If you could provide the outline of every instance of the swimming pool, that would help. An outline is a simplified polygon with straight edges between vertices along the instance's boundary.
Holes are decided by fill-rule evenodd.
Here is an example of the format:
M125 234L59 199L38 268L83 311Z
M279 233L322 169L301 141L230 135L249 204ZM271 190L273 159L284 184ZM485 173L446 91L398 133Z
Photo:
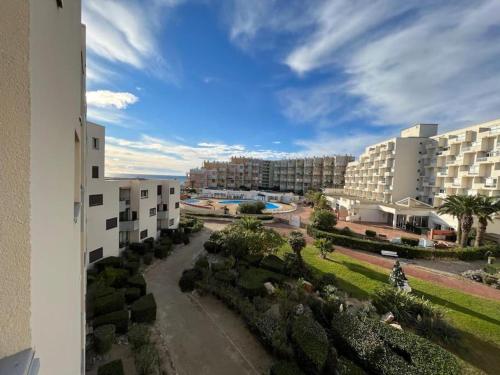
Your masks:
M196 204L200 203L200 200L198 199L191 198L183 200L183 202L190 204Z
M234 200L219 200L218 202L219 204L228 205L234 204L249 203L255 202L256 201L248 200L241 200L235 199L237 200L232 199ZM278 204L273 203L269 202L265 202L265 209L270 210L280 209L278 208L282 207Z

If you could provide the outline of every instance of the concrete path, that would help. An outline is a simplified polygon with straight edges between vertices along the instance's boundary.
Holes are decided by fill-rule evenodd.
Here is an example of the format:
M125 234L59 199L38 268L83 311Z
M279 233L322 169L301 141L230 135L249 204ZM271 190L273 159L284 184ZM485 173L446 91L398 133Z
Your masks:
M159 261L147 270L145 276L148 286L148 290L154 294L158 306L156 328L160 333L164 348L170 358L172 374L185 375L208 375L259 374L266 373L272 363L272 359L257 340L248 330L239 316L227 308L220 302L209 296L199 297L195 294L186 294L181 292L178 286L178 281L184 269L191 267L195 258L203 249L203 244L210 235L210 230L222 229L223 225L208 222L203 231L193 236L189 245L177 247L173 254L164 261Z

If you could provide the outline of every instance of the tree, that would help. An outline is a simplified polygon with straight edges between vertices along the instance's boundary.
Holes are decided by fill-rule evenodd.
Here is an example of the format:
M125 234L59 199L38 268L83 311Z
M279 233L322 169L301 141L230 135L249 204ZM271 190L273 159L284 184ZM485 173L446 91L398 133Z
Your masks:
M451 195L445 199L444 203L438 208L438 214L447 214L457 218L458 225L457 226L457 236L456 243L459 244L461 243L461 223L463 214L462 209L460 202L460 197L456 195Z
M326 259L327 255L335 250L331 241L325 238L320 238L315 240L314 245L320 252L321 255L323 259Z
M449 214L458 218L457 239L461 247L465 247L467 245L469 234L472 228L474 220L473 215L477 209L478 205L478 196L458 195L452 195L447 198L443 204L438 208L438 212L442 214Z
M389 277L389 281L392 286L397 288L399 289L403 289L405 288L405 284L407 281L407 279L401 266L398 260L396 260Z
M258 231L262 229L262 223L260 220L250 217L244 217L237 220L234 224L234 225L241 229L245 230L249 230L254 232Z
M492 197L485 196L479 195L476 200L476 205L474 211L474 213L478 219L478 222L474 246L478 247L483 245L484 237L488 223L493 221L493 215L500 211L500 201Z
M332 232L337 222L336 214L329 210L315 210L312 214L310 218L312 226L317 229L328 232Z
M303 234L299 231L292 231L289 236L288 241L289 244L292 249L296 255L298 260L301 267L303 267L303 260L301 254L302 249L306 246L306 242Z

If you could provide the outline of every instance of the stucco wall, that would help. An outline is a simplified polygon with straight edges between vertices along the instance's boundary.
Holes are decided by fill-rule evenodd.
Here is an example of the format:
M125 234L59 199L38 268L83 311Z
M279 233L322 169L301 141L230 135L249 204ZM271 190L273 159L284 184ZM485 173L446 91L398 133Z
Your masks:
M392 197L393 203L408 197L415 198L417 193L416 186L417 188L418 169L423 167L418 165L418 152L422 138L397 138L395 150L393 188Z
M29 2L25 0L1 0L0 5L0 175L0 260L0 358L14 353L31 346L30 329L30 209L29 192L30 170L30 136L29 55Z
M80 124L82 93L82 73L80 11L81 5L79 0L65 1L63 8L59 8L54 0L31 0L31 41L30 50L32 123L31 150L31 313L32 343L40 359L40 375L77 374L81 372L82 349L81 344L81 321L83 317L81 299L82 263L80 225L80 220L74 221L74 202L79 199L79 177L75 178L75 161L82 154L75 141L75 135L80 133ZM84 139L80 139L79 145L84 145Z

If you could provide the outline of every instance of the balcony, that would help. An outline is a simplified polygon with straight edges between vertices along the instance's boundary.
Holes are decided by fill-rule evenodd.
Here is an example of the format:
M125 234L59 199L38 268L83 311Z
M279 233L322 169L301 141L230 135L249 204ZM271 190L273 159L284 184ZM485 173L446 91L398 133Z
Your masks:
M119 212L122 212L126 210L130 205L130 200L120 200L119 203Z
M485 181L484 186L490 188L496 188L497 186L497 179L493 178L489 177L491 178L486 178Z
M160 220L168 219L168 211L157 211L157 219L162 219Z
M129 232L134 231L139 229L139 221L137 218L136 220L122 221L119 222L119 231L125 231Z

